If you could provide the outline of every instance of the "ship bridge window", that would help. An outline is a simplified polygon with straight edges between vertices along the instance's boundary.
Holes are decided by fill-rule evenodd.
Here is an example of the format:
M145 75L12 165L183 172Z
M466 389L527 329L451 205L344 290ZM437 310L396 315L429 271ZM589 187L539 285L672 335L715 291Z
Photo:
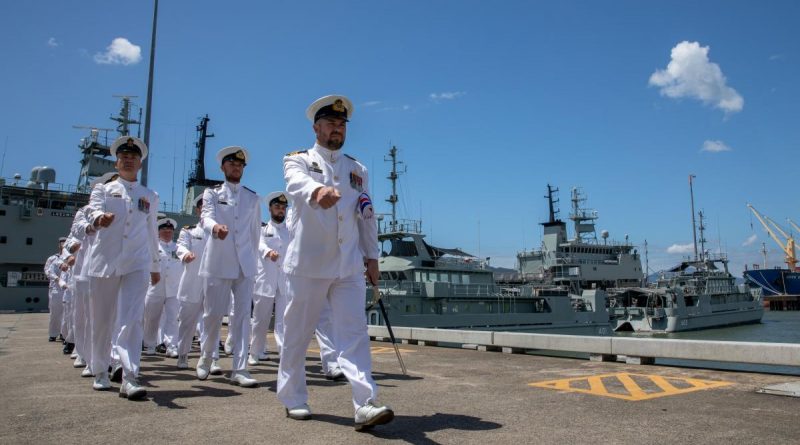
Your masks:
M391 248L389 252L389 256L411 257L418 256L418 252L415 244L413 239L409 240L405 240L393 239L391 242Z

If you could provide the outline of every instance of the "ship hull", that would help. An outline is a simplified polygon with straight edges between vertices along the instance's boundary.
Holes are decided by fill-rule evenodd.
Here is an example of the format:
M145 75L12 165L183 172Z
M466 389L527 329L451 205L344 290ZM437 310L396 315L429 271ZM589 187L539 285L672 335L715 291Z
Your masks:
M800 295L800 272L792 272L788 269L757 269L755 270L748 270L744 272L744 279L749 283L762 289L762 295L766 297L784 295Z

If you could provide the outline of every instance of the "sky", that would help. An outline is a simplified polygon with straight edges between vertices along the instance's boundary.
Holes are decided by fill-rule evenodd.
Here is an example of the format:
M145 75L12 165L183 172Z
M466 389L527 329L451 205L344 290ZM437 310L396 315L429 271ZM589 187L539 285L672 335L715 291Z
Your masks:
M766 243L769 266L781 265L782 253L745 206L748 202L786 228L788 217L799 223L800 80L800 3L791 1L746 2L742 1L403 1L165 1L159 5L148 184L165 201L180 205L182 188L194 155L195 127L205 113L211 117L206 170L211 178L221 178L213 156L222 146L243 145L252 153L242 182L262 195L284 187L281 159L285 153L310 147L315 139L304 109L318 96L344 93L355 105L344 149L370 169L370 186L378 212L389 212L388 150L396 145L405 170L399 182L399 217L422 220L428 241L441 247L457 247L490 260L492 265L514 267L517 251L540 247L542 222L547 219L546 186L559 187L561 217L569 217L571 188L580 187L598 213L597 230L609 230L611 240L629 239L643 253L645 240L651 270L667 268L691 253L692 233L688 178L693 173L695 206L707 216L709 251L726 251L737 276L746 264L762 263L761 244ZM32 166L47 165L57 168L57 183L75 184L79 171L77 142L89 132L76 126L115 127L108 117L120 110L117 95L132 95L145 107L153 3L146 1L33 1L0 3L0 136L3 152L1 176L8 178L19 172L26 180Z

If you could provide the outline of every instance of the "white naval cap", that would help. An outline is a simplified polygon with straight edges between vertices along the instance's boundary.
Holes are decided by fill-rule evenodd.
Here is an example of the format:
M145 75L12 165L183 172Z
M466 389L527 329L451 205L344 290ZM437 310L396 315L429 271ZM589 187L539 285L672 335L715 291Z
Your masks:
M217 162L221 165L226 160L231 159L235 159L244 162L246 166L246 164L249 159L249 153L244 147L238 146L229 146L223 148L219 150L216 156Z
M64 236L60 237L59 238L59 242L65 242L67 241L67 237L62 237Z
M116 157L118 152L131 152L140 154L143 161L148 155L148 149L146 144L138 138L131 136L121 136L114 141L110 148L110 152L113 157Z
M164 226L168 225L172 225L171 226L173 230L177 228L177 223L174 219L170 218L162 218L157 220L157 224L159 229L160 229Z
M320 117L338 117L348 121L352 116L354 109L352 102L346 97L341 95L327 95L316 100L307 108L306 113L307 118L312 122L316 122Z
M105 184L114 180L119 176L117 172L107 172L101 176L96 178L90 183L90 187L93 188L99 184Z
M161 212L157 212L157 220L163 219L167 217L165 213Z
M286 192L282 191L275 191L268 194L263 200L268 208L274 200L278 203L288 205L291 203L291 199Z
M200 202L202 201L204 189L203 192L202 192L194 198L192 205L193 207L197 207Z

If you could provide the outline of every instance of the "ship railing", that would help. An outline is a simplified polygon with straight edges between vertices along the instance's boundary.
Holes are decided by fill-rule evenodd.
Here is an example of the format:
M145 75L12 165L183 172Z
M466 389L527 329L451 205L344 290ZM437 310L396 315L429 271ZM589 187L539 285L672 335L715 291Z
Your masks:
M401 232L417 234L422 234L422 221L418 220L402 219L394 221L388 220L383 220L379 215L378 234L397 232Z
M27 190L39 190L43 192L77 193L79 192L78 187L73 184L66 184L54 182L46 184L46 190L44 184L39 184L35 187L28 187L29 180L0 177L0 186L14 187Z
M410 295L422 295L422 283L416 282L404 281L400 282L396 281L385 281L381 280L379 283L379 290L384 291L400 291L405 292Z
M493 296L498 295L502 292L493 284L452 284L452 292L454 296Z

